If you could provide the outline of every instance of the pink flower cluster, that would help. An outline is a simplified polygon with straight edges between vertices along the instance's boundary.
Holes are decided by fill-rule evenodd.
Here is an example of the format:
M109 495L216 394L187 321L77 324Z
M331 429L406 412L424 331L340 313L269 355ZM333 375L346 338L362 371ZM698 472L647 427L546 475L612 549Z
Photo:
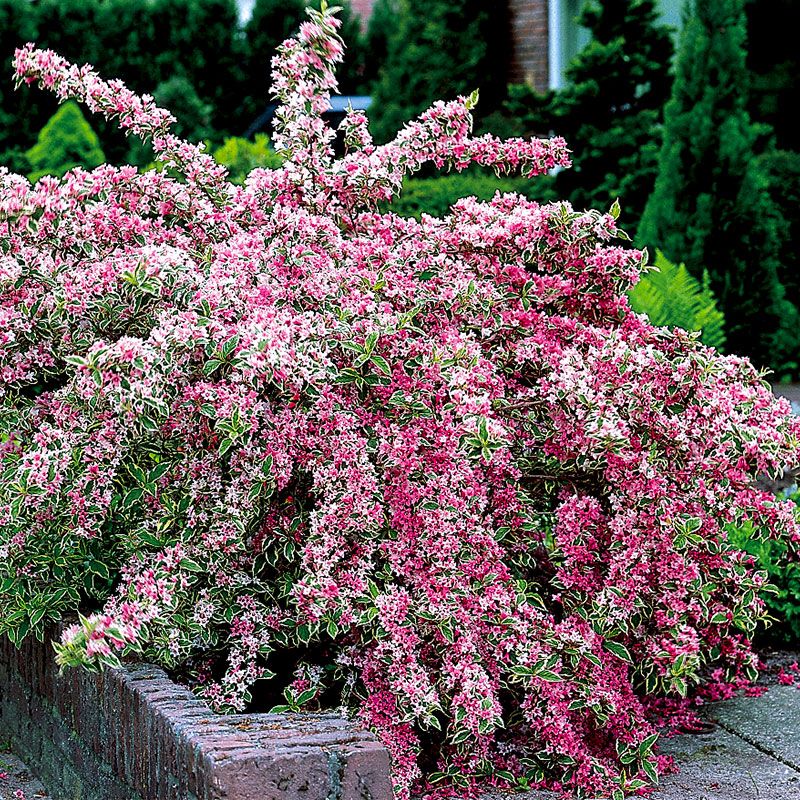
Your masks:
M594 797L639 792L655 779L659 764L649 712L664 697L685 695L715 669L731 680L754 671L749 639L765 611L758 594L765 580L726 538L730 528L750 523L788 541L799 539L792 507L758 491L753 478L799 460L800 424L747 361L711 352L692 335L654 328L630 311L625 297L646 259L625 244L614 215L498 194L491 202L461 199L445 218L404 219L379 209L423 165L463 169L473 164L536 175L569 163L563 140L505 141L471 134L470 97L435 105L385 146L372 144L364 115L353 111L342 124L347 153L337 160L322 114L336 85L333 67L343 54L336 17L323 9L282 45L274 62L281 169L255 171L237 188L201 149L170 134L171 117L151 101L30 45L16 54L17 79L75 97L132 133L152 137L165 171L106 166L37 182L0 172L0 630L16 640L78 606L89 614L67 632L56 653L62 665L109 665L136 653L172 668L220 710L247 708L255 687L296 707L347 706L383 738L392 755L397 794L468 794L482 784L556 786Z

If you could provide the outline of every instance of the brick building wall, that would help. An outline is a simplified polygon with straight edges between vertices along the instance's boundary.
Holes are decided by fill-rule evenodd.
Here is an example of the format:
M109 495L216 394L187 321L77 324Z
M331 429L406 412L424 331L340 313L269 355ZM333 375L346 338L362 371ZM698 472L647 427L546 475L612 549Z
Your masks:
M510 68L510 81L518 83L529 83L539 90L547 90L549 83L548 54L548 0L509 0L510 17L512 36L512 50Z

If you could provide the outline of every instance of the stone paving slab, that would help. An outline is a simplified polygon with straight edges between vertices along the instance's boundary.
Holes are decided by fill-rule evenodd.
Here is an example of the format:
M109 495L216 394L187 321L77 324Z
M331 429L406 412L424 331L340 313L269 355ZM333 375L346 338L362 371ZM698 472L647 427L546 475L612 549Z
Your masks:
M651 800L800 800L800 772L776 760L737 736L720 727L710 733L699 735L682 735L666 741L661 750L675 758L679 766L679 773L662 777L661 786L651 796ZM533 792L518 794L497 792L484 795L483 800L557 800L557 794L546 792Z
M750 743L781 762L800 772L800 689L794 686L778 685L770 688L766 694L755 702L750 698L738 698L717 704L710 715L721 727ZM800 798L800 789L796 797Z
M22 761L4 745L4 739L0 730L0 800L16 800L15 792L22 791L25 800L50 800L50 797L42 785L31 773Z
M679 773L664 777L661 788L652 795L652 800L800 800L800 772L763 752L734 734L721 727L707 734L679 736L665 742L661 749L674 757L679 768ZM759 702L747 697L751 706L757 706Z

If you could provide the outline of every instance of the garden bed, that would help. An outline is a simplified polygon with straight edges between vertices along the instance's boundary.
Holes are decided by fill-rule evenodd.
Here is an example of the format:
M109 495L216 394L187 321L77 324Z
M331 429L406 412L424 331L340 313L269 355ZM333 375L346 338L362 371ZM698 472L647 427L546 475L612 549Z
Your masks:
M42 643L28 639L18 651L4 639L0 647L0 727L19 755L31 766L55 799L79 797L83 800L251 800L302 798L309 800L381 800L391 797L388 754L374 736L335 714L280 715L268 714L217 716L187 690L175 684L160 668L142 665L93 674L73 669L59 676L49 643L52 635Z

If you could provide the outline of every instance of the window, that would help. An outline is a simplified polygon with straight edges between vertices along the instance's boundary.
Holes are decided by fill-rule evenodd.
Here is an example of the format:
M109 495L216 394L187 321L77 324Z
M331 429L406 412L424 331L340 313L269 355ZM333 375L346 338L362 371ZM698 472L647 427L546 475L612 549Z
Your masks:
M590 40L590 31L579 25L577 21L586 0L548 0L549 45L548 58L550 88L556 89L562 87L566 81L565 75L568 64L572 59ZM659 0L660 18L662 23L669 25L676 30L680 27L683 0Z

